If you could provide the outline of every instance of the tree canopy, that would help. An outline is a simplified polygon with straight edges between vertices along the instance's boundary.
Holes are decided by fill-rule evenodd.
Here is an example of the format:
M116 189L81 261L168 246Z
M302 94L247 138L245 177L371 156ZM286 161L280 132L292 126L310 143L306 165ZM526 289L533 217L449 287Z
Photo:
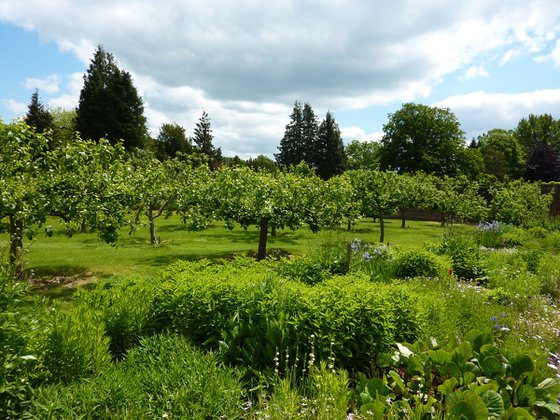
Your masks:
M441 176L446 175L453 176L460 172L460 158L464 144L464 134L456 117L450 110L413 103L408 103L403 105L401 109L389 115L389 122L383 126L384 135L381 141L382 147L380 153L380 169L385 170L393 170L399 173L414 173L420 171Z
M146 121L142 100L133 84L131 75L117 67L113 55L105 51L102 46L98 46L87 72L84 76L84 85L80 93L79 104L77 109L76 126L83 138L95 140L106 138L114 145L122 139L126 149L143 148L147 135Z
M25 123L34 128L37 133L42 133L52 128L53 124L53 118L49 110L45 108L43 104L39 100L39 95L38 90L34 90L36 91L32 94L31 101L28 107L28 110L24 119Z

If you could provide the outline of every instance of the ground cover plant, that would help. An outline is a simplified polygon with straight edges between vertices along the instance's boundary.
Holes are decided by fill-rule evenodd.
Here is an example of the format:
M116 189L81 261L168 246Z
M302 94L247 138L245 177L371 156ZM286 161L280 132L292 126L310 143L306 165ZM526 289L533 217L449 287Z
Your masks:
M551 232L500 226L497 239L485 243L475 226L457 226L443 231L438 223L408 222L409 228L402 230L400 220L385 219L385 233L393 242L379 246L374 222L360 222L353 231L325 232L316 236L303 229L268 238L277 257L260 262L246 256L253 252L258 230L239 231L239 236L216 225L206 232L185 232L174 218L160 222L157 230L170 239L154 247L142 231L127 238L130 242L107 249L105 268L96 273L101 279L71 295L39 292L3 278L0 331L3 345L0 400L2 417L55 418L143 418L166 417L207 418L438 418L442 416L476 418L554 417L557 413L560 318L557 306L557 253ZM64 241L55 231L52 238L38 238L29 251L29 267L37 269L46 255L40 242L75 241L75 249L65 248L74 273L94 272L95 259L87 260L94 238L83 233ZM472 257L480 276L459 275L466 255ZM162 265L139 264L157 252ZM513 232L519 239L515 248L502 239ZM222 251L212 255L212 246L223 243ZM197 255L193 243L203 245ZM114 267L118 276L107 277ZM186 258L169 265L179 255Z

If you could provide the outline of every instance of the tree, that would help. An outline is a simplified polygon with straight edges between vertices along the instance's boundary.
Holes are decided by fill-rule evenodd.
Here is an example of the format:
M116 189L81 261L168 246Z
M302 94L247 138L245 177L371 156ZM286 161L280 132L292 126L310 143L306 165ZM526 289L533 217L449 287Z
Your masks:
M102 46L98 46L87 72L84 76L84 85L81 91L76 119L76 127L83 137L97 141L102 138L108 139L113 144L117 144L122 138L126 149L143 148L146 140L147 132L143 103L133 84L131 76L128 72L119 69L115 63L113 55L105 51Z
M163 123L160 129L157 139L157 143L158 156L160 159L175 158L179 152L185 154L192 154L193 148L191 141L186 135L185 129L181 126L177 124Z
M259 155L255 158L249 158L247 161L247 165L251 168L256 171L263 171L272 173L276 173L279 169L275 161L264 155Z
M538 180L546 182L552 181L556 181L560 179L560 157L558 151L549 145L541 143L537 143L529 149L526 161L526 172L525 179L532 181L538 181Z
M490 203L491 215L492 219L505 223L523 227L542 226L548 217L552 200L552 194L542 194L541 190L541 186L539 182L532 183L516 180L508 183L494 185L491 189L492 199Z
M278 165L282 168L286 168L291 165L296 166L303 161L312 167L316 167L314 160L316 159L314 151L317 139L318 127L318 122L314 111L309 103L302 105L300 101L296 101L290 118L291 121L286 125L285 132L279 147L279 153L275 155Z
M213 144L213 138L210 119L207 112L203 110L203 113L196 125L194 132L193 140L196 145L197 150L201 153L209 157L211 168L216 169L221 165L222 161L221 148L216 149Z
M55 147L58 146L70 143L76 139L75 123L76 115L76 110L65 110L61 108L58 108L50 111L53 120L52 125L52 137Z
M383 127L384 135L381 141L380 162L380 170L392 170L401 173L422 171L433 174L455 176L459 171L459 157L463 149L464 141L464 135L454 114L446 109L411 103L406 103L398 111L389 115L389 122Z
M313 160L316 167L317 174L325 181L335 175L343 173L346 168L346 159L340 130L335 120L330 112L327 112L325 119L321 123L318 129L316 142L313 150L314 158Z
M364 170L379 170L379 153L381 145L377 142L371 141L370 142L366 141L362 142L358 140L352 140L345 148L345 152L347 159L347 168L350 170L366 169Z
M511 179L521 178L525 170L525 155L519 142L517 137L513 131L509 130L493 129L478 137L478 148L482 155L487 173L494 175L498 180L502 181L506 178Z
M38 90L34 90L36 91L32 94L31 101L28 107L28 110L24 119L25 123L30 126L34 128L37 133L42 133L52 128L53 122L53 118L49 110L45 108L43 104L40 103Z
M105 241L116 241L118 229L124 222L124 207L127 199L123 197L124 185L122 178L124 173L121 166L124 149L111 146L105 140L95 144L78 139L55 149L47 149L51 140L47 134L37 133L23 122L6 125L0 123L0 204L0 230L9 232L9 263L17 277L23 277L23 238L33 236L37 228L42 226L49 216L59 217L65 222L68 235L75 231L72 223L80 223L86 217L89 226L98 231Z
M385 236L384 221L385 217L395 213L399 205L400 195L398 188L398 176L396 173L387 171L386 172L376 171L356 170L358 171L349 171L348 174L361 207L362 215L378 218L380 225L380 243L384 242Z
M546 144L560 150L560 122L556 120L549 114L537 115L531 114L526 118L522 118L519 122L515 130L515 133L519 141L519 142L526 152L538 144Z

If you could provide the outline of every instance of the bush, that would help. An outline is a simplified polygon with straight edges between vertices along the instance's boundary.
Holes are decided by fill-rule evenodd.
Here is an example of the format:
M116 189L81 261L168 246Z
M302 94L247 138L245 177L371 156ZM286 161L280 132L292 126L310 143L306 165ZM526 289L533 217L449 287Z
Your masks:
M300 359L299 368L303 368L304 360L312 351L317 359L326 360L332 351L342 367L351 371L368 369L378 352L389 347L396 339L412 339L419 334L421 327L417 314L415 300L404 288L375 285L359 276L336 277L314 286L282 280L256 263L252 268L239 268L234 262L216 271L214 267L195 273L188 269L181 273L174 269L174 278L159 285L151 308L153 332L168 330L180 333L196 344L208 349L219 350L227 363L247 366L255 370L273 369L276 351L289 350L291 360Z
M105 333L105 327L99 314L91 308L82 303L67 309L55 308L47 315L48 326L43 341L39 346L41 361L49 376L49 380L67 383L81 377L99 373L106 369L110 363L109 340Z
M246 397L240 379L240 373L234 369L219 367L216 356L212 354L204 354L187 343L182 337L163 335L143 339L138 346L130 350L123 361L110 366L98 375L69 385L57 384L38 388L35 397L28 406L25 416L31 418L158 418L172 417L195 419L220 418L241 418L243 412L242 408Z
M138 278L114 278L109 280L97 283L95 289L90 292L77 292L77 300L85 303L101 312L101 319L105 326L105 333L110 339L110 349L113 357L118 359L123 357L127 350L137 344L142 336L147 333L145 324L148 318L154 291L153 282Z
M438 252L449 256L453 264L453 271L458 278L468 280L475 280L484 283L486 274L479 250L476 243L470 238L459 234L449 233L444 233L442 245Z
M434 254L427 251L415 249L411 249L397 253L394 263L394 273L395 277L400 278L427 277L438 277L445 268L444 263L441 258Z
M385 244L374 245L363 242L356 238L350 245L352 264L353 268L360 270L368 274L371 280L387 282L394 276L394 255Z

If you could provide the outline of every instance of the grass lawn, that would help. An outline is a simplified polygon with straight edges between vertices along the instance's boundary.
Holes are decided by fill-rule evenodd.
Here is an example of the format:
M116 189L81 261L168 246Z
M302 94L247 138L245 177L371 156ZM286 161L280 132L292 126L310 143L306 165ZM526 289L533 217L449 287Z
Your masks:
M50 238L42 234L35 239L24 243L28 248L26 268L32 272L35 278L47 279L59 276L70 277L109 277L113 275L135 275L151 277L157 274L160 269L178 259L191 260L204 258L213 259L227 258L235 255L252 253L256 251L258 243L258 230L253 227L246 231L241 228L226 230L220 222L214 222L209 229L198 232L189 232L185 230L178 216L167 219L157 219L156 224L156 233L160 240L160 244L150 245L147 225L139 228L130 234L128 228L123 229L119 241L114 245L103 243L96 234L77 234L70 238L64 235L62 226L53 220L54 235ZM351 232L342 230L337 232L325 231L314 234L306 227L293 231L288 229L278 231L277 237L269 237L268 251L299 255L310 253L322 244L343 241L349 241L356 238L373 243L377 242L379 235L379 224L369 219L361 221ZM410 221L405 229L400 228L400 220L390 218L386 223L386 231L385 240L392 246L421 246L428 242L439 242L443 233L438 222ZM7 244L7 233L0 235L1 243ZM4 245L4 260L7 253Z

